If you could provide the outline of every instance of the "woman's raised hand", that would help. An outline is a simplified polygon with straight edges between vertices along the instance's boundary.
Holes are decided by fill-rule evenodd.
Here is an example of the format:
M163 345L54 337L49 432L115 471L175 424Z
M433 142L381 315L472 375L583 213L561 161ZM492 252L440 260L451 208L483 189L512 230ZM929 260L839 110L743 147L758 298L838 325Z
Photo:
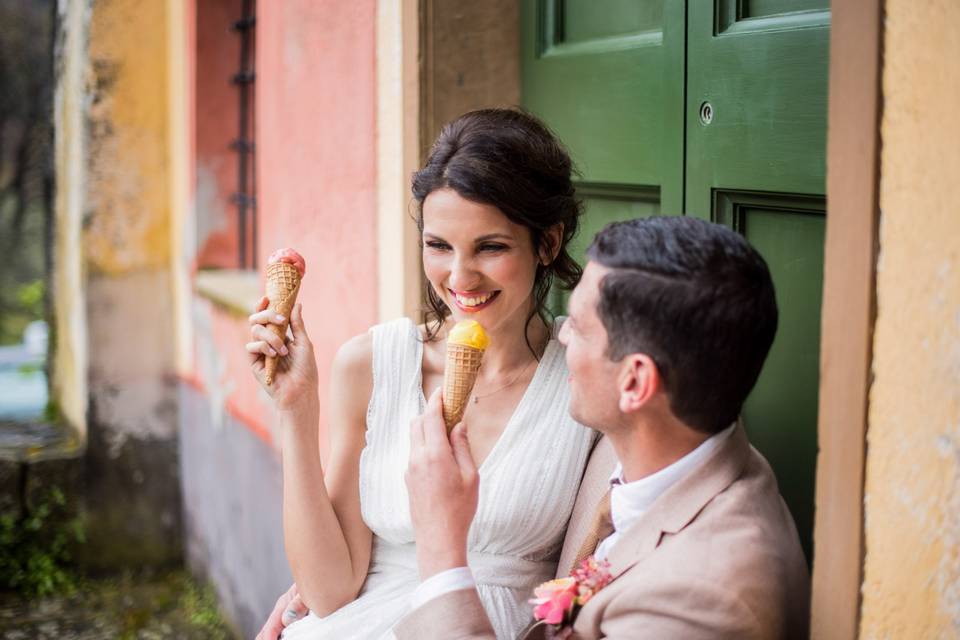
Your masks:
M255 311L249 318L252 341L247 343L245 348L250 356L251 368L256 378L281 410L288 410L305 401L316 402L318 391L318 376L313 347L304 327L301 304L296 304L289 320L289 325L292 336L285 345L283 340L266 327L270 324L282 325L285 320L268 309L269 299L265 296L260 299ZM277 371L270 386L266 385L264 360L266 355L278 357Z

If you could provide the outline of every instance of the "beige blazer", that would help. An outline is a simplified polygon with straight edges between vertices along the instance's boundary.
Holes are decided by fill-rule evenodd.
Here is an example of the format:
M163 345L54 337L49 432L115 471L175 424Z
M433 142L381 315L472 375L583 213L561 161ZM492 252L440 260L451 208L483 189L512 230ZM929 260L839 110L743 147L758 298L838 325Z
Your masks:
M640 520L623 533L608 555L614 580L584 605L574 624L574 639L619 639L807 638L809 610L809 575L794 523L781 497L772 471L763 457L750 445L741 426L696 470L665 492ZM442 638L491 640L495 637L475 590L469 589L444 594L410 613L393 629L398 639ZM595 506L605 490L614 463L611 446L604 440L598 445L585 474L565 542L558 573L567 574L571 560L586 534ZM543 625L533 625L522 637L531 639L544 637Z

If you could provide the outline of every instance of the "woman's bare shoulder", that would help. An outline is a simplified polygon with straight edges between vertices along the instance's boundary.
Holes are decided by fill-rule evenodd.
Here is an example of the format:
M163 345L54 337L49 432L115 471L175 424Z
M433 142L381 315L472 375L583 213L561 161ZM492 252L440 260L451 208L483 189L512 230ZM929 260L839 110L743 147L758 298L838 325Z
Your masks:
M371 333L365 332L349 339L340 346L333 360L331 371L331 381L332 401L336 404L341 404L351 415L364 415L373 390L373 367L372 363L373 347L373 339Z
M360 375L372 373L373 338L371 333L365 332L349 339L341 345L338 349L333 362L333 372L345 375Z

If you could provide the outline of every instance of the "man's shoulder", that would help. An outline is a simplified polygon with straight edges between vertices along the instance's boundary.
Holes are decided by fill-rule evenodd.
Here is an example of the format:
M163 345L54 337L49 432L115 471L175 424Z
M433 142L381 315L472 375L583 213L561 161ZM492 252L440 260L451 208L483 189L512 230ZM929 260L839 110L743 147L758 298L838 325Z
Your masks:
M704 572L749 577L748 568L757 568L757 577L772 580L786 577L781 572L806 572L806 563L794 521L779 491L775 475L764 457L751 447L742 474L725 489L716 494L684 529L673 534L665 534L660 546L664 552L669 550L697 559L697 571Z
M720 614L725 611L732 623L743 623L747 628L777 630L777 635L790 634L805 627L808 614L809 572L793 519L780 494L775 476L766 460L752 446L742 474L724 490L720 492L682 529L674 533L664 533L657 548L644 563L639 563L623 576L623 588L627 591L637 589L660 593L666 598L685 593L688 606Z

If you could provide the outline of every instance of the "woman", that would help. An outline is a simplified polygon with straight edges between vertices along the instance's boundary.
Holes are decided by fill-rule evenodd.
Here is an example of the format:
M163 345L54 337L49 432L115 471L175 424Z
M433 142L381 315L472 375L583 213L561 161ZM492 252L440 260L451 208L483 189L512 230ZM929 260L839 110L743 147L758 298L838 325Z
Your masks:
M408 611L418 577L412 524L403 476L409 455L409 422L424 411L425 397L442 384L446 334L456 321L470 317L483 325L491 339L464 419L481 480L479 509L470 533L470 564L483 602L500 638L513 638L531 619L527 601L534 586L553 576L559 548L593 438L591 431L568 423L565 355L555 338L560 324L548 322L544 303L553 280L572 289L581 272L565 248L577 230L580 207L571 184L571 159L543 124L530 115L515 110L482 110L466 114L443 128L426 164L413 178L429 304L428 322L419 327L406 318L375 327L345 343L335 358L331 380L328 467L322 470L318 454L317 375L299 304L292 315L289 350L263 326L274 321L263 299L251 320L253 341L247 344L255 374L262 383L264 354L283 356L274 384L267 388L281 414L284 486L284 532L286 549L299 592L312 613L286 627L283 638L391 638L390 628Z

